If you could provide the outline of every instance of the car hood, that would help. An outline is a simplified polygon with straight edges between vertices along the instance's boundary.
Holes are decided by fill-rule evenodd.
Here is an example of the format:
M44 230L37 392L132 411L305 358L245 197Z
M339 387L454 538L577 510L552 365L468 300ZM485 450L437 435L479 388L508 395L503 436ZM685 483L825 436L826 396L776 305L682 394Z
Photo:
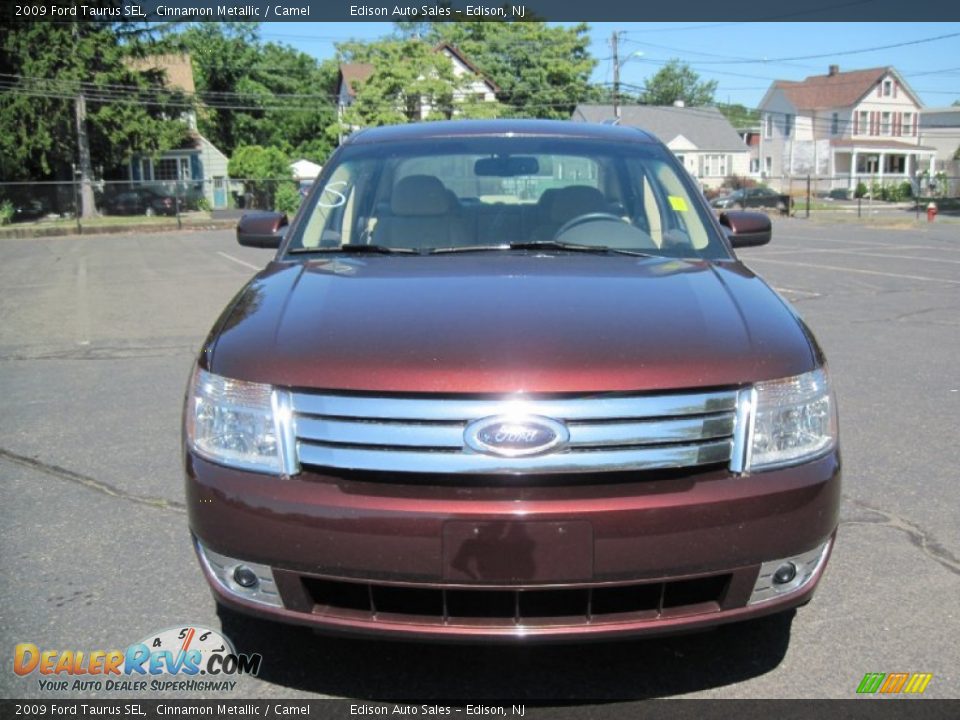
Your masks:
M816 366L815 351L799 319L768 286L740 263L598 255L505 252L501 253L418 256L339 257L298 263L273 262L250 282L227 309L209 339L201 361L209 370L229 377L293 387L384 392L444 392L479 393L637 391L736 385L802 373Z

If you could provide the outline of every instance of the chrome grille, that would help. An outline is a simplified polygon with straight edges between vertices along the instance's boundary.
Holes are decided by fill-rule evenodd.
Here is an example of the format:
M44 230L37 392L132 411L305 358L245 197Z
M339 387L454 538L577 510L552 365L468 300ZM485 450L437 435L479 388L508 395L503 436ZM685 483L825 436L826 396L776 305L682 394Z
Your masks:
M685 467L730 462L737 427L738 391L726 391L626 396L595 396L555 399L483 399L450 397L380 397L302 392L291 392L298 460L301 465L356 470L423 473L527 474L641 470ZM466 426L477 419L503 415L541 416L563 422L569 430L569 442L559 449L534 456L508 457L478 453L467 447L463 439Z

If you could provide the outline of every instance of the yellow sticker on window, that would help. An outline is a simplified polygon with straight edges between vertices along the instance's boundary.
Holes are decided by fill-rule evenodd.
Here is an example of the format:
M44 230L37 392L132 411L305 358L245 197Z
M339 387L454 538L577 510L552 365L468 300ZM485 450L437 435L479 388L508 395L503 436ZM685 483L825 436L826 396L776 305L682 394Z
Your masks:
M668 196L669 202L673 210L679 212L688 212L688 205L683 197L676 196Z

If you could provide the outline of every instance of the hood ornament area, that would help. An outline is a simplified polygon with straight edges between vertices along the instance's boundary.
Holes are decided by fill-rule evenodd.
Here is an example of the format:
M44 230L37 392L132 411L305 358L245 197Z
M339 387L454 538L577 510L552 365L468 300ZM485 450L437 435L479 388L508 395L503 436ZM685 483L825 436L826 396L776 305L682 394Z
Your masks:
M563 446L569 441L569 431L562 422L547 417L532 415L497 415L476 420L468 424L464 431L464 441L466 446L477 453L503 457L522 457L542 454Z

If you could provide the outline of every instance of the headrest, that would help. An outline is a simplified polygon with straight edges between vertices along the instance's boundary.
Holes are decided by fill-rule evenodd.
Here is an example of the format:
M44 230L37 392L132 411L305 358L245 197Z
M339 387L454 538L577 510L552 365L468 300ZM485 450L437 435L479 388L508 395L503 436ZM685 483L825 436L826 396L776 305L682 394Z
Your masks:
M424 175L411 175L400 180L394 188L391 200L391 210L394 215L403 216L413 216L442 215L448 212L450 205L450 194L441 181L436 177Z
M562 188L558 190L557 194L553 197L549 211L551 220L558 223L562 223L578 216L593 212L603 212L607 210L607 203L602 193L598 190L588 186L577 185Z

